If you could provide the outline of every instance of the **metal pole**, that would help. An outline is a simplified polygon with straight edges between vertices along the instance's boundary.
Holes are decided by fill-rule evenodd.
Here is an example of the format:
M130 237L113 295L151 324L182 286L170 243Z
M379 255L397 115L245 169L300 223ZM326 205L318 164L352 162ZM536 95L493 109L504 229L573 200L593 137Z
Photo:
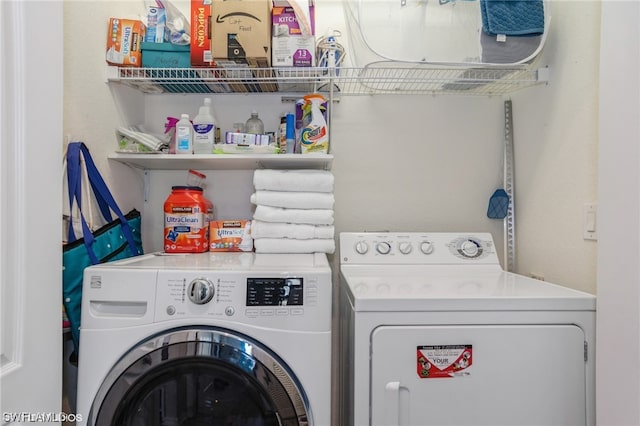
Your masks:
M509 204L504 222L504 242L505 270L515 272L516 268L516 249L515 226L515 214L514 153L513 128L513 113L511 100L504 101L504 129L505 133L504 160L504 184L505 190L509 197Z

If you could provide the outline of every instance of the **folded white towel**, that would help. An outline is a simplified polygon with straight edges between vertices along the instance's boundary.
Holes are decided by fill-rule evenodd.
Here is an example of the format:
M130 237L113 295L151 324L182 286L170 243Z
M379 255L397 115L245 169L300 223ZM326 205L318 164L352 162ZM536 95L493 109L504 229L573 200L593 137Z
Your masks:
M335 243L334 239L314 239L302 240L282 238L267 238L263 239L254 239L254 245L256 253L317 253L315 252L332 254L335 250Z
M333 225L334 221L333 213L333 209L290 209L260 205L257 205L254 214L253 219L268 222L293 223L301 224L324 225Z
M252 220L251 236L254 238L278 238L303 239L321 239L334 238L334 225L321 225L299 224L289 223L265 222L257 220Z
M254 173L253 183L256 190L292 191L315 192L333 192L334 184L334 176L330 171L306 169L300 170L287 170L257 169Z
M273 191L272 191L260 190L250 196L250 203L270 206L287 208L310 209L332 209L334 204L334 193L310 192Z

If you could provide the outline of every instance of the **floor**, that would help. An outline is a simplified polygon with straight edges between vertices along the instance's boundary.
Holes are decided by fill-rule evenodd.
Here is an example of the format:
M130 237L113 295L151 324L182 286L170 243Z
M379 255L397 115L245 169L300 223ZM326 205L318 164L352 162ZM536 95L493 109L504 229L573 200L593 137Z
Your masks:
M77 379L77 357L75 356L73 343L70 332L65 332L63 335L63 378L62 401L62 412L69 414L75 414L76 389ZM62 426L71 426L75 424L75 422L63 422Z

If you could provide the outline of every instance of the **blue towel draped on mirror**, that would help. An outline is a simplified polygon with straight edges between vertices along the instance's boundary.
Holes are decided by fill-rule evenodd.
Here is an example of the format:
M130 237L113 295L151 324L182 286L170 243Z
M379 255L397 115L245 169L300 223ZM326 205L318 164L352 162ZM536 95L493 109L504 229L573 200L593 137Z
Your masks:
M543 0L480 0L480 4L483 27L484 32L491 35L524 36L541 35L544 31L544 11Z

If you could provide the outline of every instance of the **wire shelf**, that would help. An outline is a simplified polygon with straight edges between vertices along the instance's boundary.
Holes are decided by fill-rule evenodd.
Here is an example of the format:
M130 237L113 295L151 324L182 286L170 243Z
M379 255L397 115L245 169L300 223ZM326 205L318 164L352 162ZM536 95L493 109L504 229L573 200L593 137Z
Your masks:
M341 68L333 69L309 67L304 68L143 68L109 67L108 81L127 85L145 93L249 93L254 94L279 92L286 93L332 92L333 96L387 94L437 94L482 95L489 96L506 94L548 81L548 68L539 69L530 65L503 67L440 66L419 64L406 64L396 67L378 67L373 64L363 68Z

